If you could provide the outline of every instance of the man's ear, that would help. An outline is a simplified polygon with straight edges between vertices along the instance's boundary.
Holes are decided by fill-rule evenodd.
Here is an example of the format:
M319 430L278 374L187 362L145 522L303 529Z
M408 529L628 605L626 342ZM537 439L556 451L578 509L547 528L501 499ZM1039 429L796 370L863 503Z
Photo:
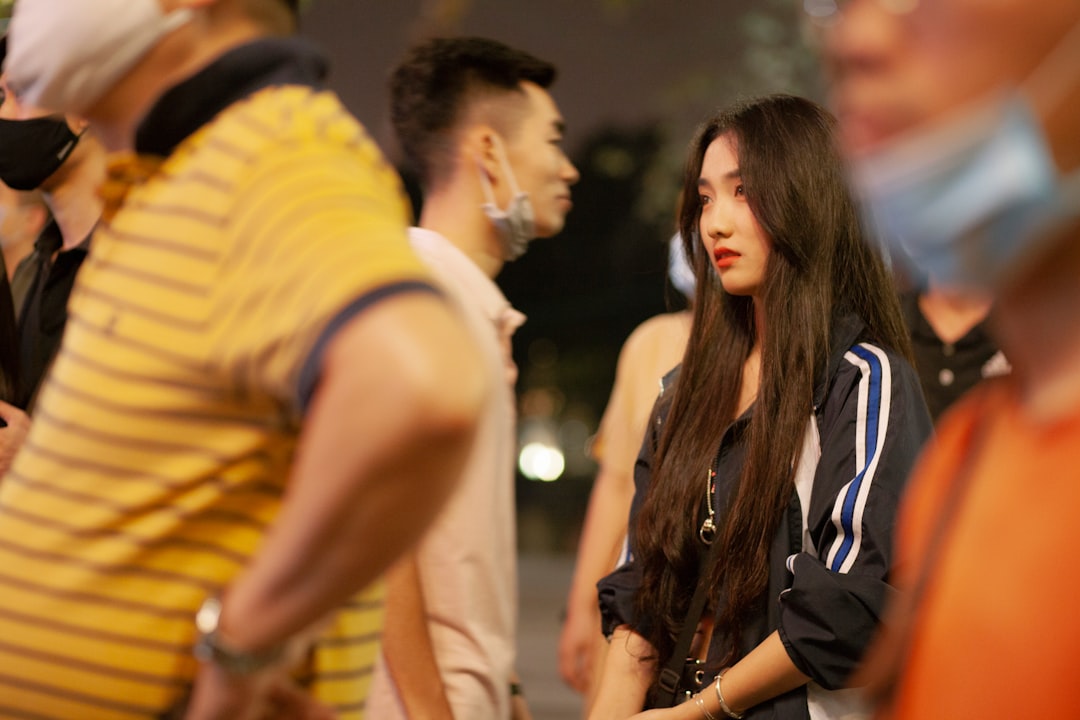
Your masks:
M499 156L501 140L497 131L489 125L479 124L473 126L466 132L465 147L466 152L485 174L494 186L500 181L502 168Z

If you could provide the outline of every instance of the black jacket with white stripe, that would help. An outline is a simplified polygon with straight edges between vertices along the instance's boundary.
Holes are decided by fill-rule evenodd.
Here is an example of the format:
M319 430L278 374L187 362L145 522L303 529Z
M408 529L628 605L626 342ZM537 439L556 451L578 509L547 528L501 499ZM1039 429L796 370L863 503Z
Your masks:
M917 455L933 429L916 373L904 358L866 340L863 321L851 316L839 321L833 333L833 353L824 376L815 389L814 411L807 424L788 521L780 523L770 551L769 582L760 615L748 622L739 647L742 656L777 629L791 660L813 682L750 709L747 719L800 720L859 716L857 695L843 688L875 630L888 594L894 521L900 495ZM642 577L632 558L598 584L605 634L624 624L647 636L650 618L636 616L633 599ZM749 411L727 430L718 449L715 503L720 518L743 466ZM651 477L650 458L663 416L649 430L635 468L636 493L631 511L630 546L632 550L634 520ZM715 633L705 669L714 674L725 653L720 633ZM676 380L677 369L665 379L665 387Z

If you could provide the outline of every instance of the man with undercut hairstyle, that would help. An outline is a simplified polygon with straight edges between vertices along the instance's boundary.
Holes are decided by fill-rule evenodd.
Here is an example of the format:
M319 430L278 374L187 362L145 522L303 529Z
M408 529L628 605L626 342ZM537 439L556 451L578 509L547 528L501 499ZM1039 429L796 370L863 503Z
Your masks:
M466 328L407 244L407 205L396 174L335 96L321 88L326 64L313 48L294 36L296 3L283 0L35 0L17 4L10 29L7 84L20 99L43 108L86 116L110 152L104 212L71 298L64 342L38 398L33 426L0 491L0 715L43 718L361 718L377 649L383 590L375 580L428 526L459 476L488 386Z
M461 485L417 551L398 563L389 575L383 664L377 671L369 706L372 716L385 720L404 718L456 718L460 720L501 720L528 715L514 671L517 603L514 470L516 447L514 385L516 370L511 354L511 335L525 318L511 307L493 280L505 263L519 257L532 239L558 233L571 206L570 189L579 175L560 148L564 122L548 90L556 75L554 66L496 41L480 38L447 38L428 41L413 48L391 75L390 88L392 120L405 157L419 177L425 195L419 225L409 233L414 248L460 306L484 355L484 370L499 380L483 413L476 447L468 460Z

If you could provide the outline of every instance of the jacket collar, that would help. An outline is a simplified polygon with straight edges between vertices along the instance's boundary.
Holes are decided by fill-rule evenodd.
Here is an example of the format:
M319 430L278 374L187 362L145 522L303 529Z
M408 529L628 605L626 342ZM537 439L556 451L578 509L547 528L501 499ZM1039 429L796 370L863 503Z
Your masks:
M813 401L815 412L821 407L825 399L831 380L835 375L845 354L865 335L867 327L864 321L854 313L840 316L834 323L830 335L830 346L828 363L815 383Z
M265 37L229 50L194 75L169 89L157 100L138 127L135 140L137 154L168 157L180 143L226 108L264 88L277 85L302 85L321 87L327 72L327 63L312 45L299 37Z

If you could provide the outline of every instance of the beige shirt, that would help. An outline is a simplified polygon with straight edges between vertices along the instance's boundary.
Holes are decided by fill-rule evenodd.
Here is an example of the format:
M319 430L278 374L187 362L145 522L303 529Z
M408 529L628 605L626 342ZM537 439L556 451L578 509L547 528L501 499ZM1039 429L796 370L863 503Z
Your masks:
M483 353L491 377L505 377L505 383L496 383L480 425L477 438L460 487L420 545L419 564L430 632L437 662L455 718L470 720L505 720L510 717L509 685L515 662L517 599L514 475L516 448L514 383L518 374L511 355L511 336L526 318L511 307L497 286L465 254L438 233L413 227L409 235L414 248L458 306ZM367 717L379 720L403 720L406 716L385 663L376 668L367 708Z

